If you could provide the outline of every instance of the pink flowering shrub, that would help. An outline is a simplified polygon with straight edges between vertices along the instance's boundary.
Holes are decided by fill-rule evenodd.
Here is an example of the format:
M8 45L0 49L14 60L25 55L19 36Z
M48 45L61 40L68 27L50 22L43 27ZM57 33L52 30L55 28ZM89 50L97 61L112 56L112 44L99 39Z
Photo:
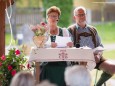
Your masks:
M24 59L24 55L22 51L21 53L21 51L14 48L12 49L10 49L8 55L2 55L0 58L0 80L2 84L2 86L9 86L10 82L12 78L18 71L23 70L24 70L25 66L24 65L27 61L25 57Z

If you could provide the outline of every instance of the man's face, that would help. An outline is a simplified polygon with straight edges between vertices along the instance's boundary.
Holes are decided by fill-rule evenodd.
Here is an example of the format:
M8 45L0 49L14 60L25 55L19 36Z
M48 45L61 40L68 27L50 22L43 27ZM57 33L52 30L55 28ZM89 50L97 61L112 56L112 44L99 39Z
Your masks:
M87 22L86 21L86 15L83 9L78 9L80 10L76 11L76 16L75 14L74 18L77 24L78 23L79 24Z

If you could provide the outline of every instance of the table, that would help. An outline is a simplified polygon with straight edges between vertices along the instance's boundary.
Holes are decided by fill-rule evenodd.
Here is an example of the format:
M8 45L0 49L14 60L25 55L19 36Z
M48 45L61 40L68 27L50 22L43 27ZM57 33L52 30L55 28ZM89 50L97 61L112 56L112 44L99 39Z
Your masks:
M91 49L75 48L33 48L31 51L29 58L29 62L30 62L34 61L36 65L36 81L39 81L39 77L40 67L39 62L50 62L55 61L53 62L58 61L72 61L83 62L87 62L87 63L86 67L90 70L94 69L94 68L96 65L93 53L93 50Z

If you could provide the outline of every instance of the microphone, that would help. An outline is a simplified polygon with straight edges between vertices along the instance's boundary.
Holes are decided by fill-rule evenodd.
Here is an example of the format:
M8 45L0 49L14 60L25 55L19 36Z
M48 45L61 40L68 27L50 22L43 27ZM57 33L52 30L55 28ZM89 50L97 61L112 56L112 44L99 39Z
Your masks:
M76 48L79 48L80 46L79 42L78 44L77 42L75 45Z

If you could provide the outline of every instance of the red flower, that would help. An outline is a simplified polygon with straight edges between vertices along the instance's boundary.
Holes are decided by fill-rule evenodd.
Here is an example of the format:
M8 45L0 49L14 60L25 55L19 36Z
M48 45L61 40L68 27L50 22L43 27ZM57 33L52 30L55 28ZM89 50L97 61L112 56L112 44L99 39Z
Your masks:
M31 68L29 63L28 62L27 67L28 69Z
M12 70L12 72L11 73L13 77L16 73L16 70Z
M13 69L11 65L8 65L8 69L9 71Z
M0 61L0 66L2 66L2 63Z
M15 52L16 55L19 55L20 53L19 49L18 51L17 49Z
M45 26L46 24L43 22L41 22L41 25Z
M2 61L6 60L6 59L5 55L2 55L1 60L4 60Z

